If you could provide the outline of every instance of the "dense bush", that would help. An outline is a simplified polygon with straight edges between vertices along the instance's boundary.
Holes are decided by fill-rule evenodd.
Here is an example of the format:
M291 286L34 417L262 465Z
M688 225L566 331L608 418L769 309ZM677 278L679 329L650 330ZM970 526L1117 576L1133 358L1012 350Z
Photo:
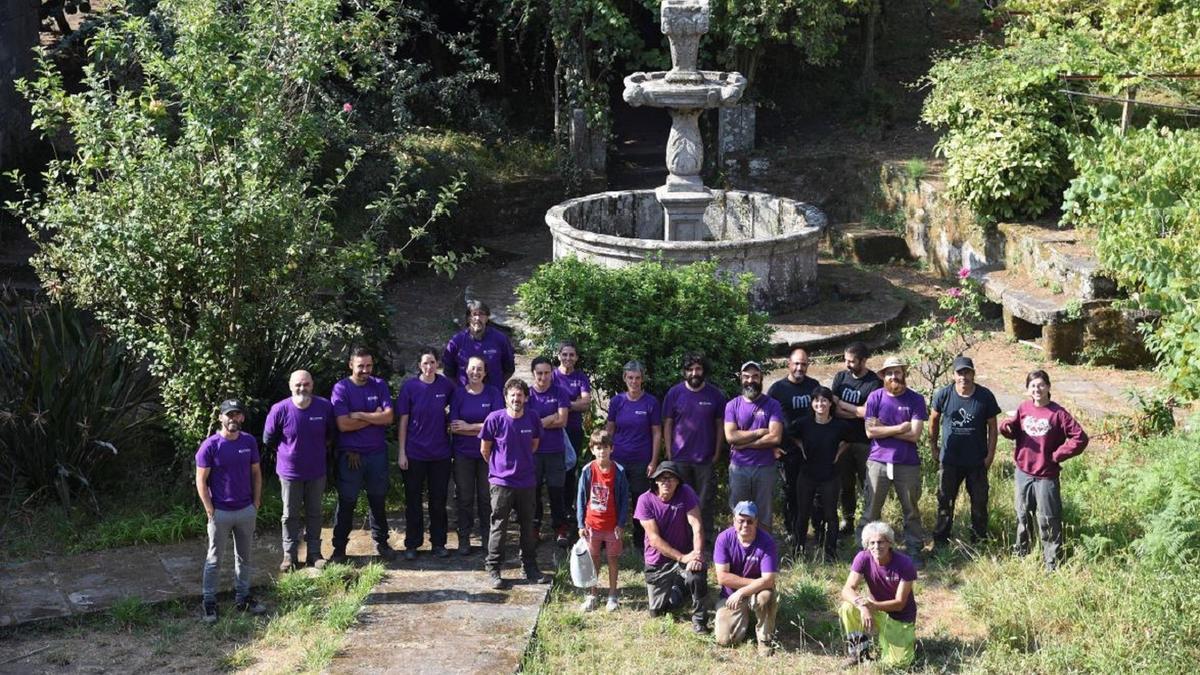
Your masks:
M1195 206L1200 200L1200 131L1150 128L1129 131L1124 137L1112 129L1093 139L1077 143L1072 156L1079 174L1064 195L1064 223L1095 230L1098 236L1097 252L1102 263L1139 306L1161 312L1162 319L1147 335L1147 345L1158 359L1161 369L1178 390L1190 397L1200 396L1200 282L1195 271L1200 268L1200 213Z
M93 477L97 465L145 442L157 417L148 406L157 394L150 377L115 341L89 333L79 312L57 303L11 307L0 302L0 468L15 483L4 488L27 495L46 490L68 508L74 498L83 494L94 504Z
M556 342L564 338L576 341L582 360L598 386L611 393L623 392L622 366L631 359L641 360L647 367L647 389L660 396L681 378L681 358L689 351L703 351L710 364L710 380L730 393L735 389L734 375L742 361L767 357L769 332L766 315L752 310L748 297L752 279L748 274L735 279L718 273L715 263L699 263L682 267L669 266L659 261L647 261L622 269L610 269L569 257L541 266L527 282L518 287L519 308L535 331L533 337L540 352L554 353Z

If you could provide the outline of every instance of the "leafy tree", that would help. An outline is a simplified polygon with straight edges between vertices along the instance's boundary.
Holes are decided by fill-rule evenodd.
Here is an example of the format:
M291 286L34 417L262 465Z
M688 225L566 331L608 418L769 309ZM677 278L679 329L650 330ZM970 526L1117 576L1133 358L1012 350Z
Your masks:
M789 45L798 49L807 63L814 65L827 65L833 61L844 39L843 30L850 19L848 11L857 0L713 0L711 6L710 38L717 46L722 64L725 68L737 70L753 82L761 58L770 46Z
M363 154L349 141L357 111L349 95L391 86L389 55L396 5L386 0L343 3L338 0L304 0L282 4L258 0L231 4L217 0L172 0L160 3L149 16L123 15L98 29L79 94L68 92L55 68L43 57L38 77L21 85L33 107L36 127L50 135L69 131L75 151L48 164L44 192L10 205L23 219L41 250L33 261L51 294L95 312L98 320L141 358L160 381L165 412L183 450L189 449L208 432L218 399L244 394L266 368L288 369L341 353L341 347L361 333L361 327L344 320L354 304L382 307L382 283L404 255L402 247L381 255L371 234L340 243L335 231L334 201ZM443 216L457 193L451 188L435 202L430 220ZM386 212L399 198L393 193L379 203ZM410 234L417 239L427 233L418 224Z
M697 350L708 358L711 382L731 393L737 388L733 376L743 361L768 357L769 331L766 314L751 310L748 296L753 280L751 274L735 278L718 273L715 263L698 263L677 268L658 261L646 261L623 269L612 269L567 257L539 267L530 280L518 287L519 309L534 329L534 340L539 352L554 354L559 340L575 340L585 367L600 387L611 394L623 391L622 366L631 359L641 360L647 367L647 388L660 396L680 379L682 356Z

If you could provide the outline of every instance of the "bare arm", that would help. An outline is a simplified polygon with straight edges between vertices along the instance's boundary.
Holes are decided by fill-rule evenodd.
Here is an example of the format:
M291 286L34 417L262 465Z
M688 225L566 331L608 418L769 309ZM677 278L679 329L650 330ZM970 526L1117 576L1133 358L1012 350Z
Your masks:
M370 423L353 417L354 413L349 414L336 417L337 426L339 431L345 433L356 431L370 426Z
M251 466L253 493L253 503L256 509L261 508L262 498L262 475L260 463L253 463Z
M899 433L895 434L895 437L905 441L911 442L915 444L919 443L924 427L924 420L914 418L900 426L907 427Z
M869 417L865 419L865 428L866 434L869 439L874 439L892 437L902 437L902 434L910 432L910 423L906 421L902 423L894 425L882 425L878 419L879 418Z
M575 412L586 412L590 409L592 398L590 392L585 391L581 391L579 398L571 402L570 407L570 411Z
M399 467L403 470L408 469L407 450L406 446L408 431L409 414L402 414L400 418L398 437L398 455L397 462Z
M659 463L662 449L663 429L662 425L652 425L652 451L651 462L649 466L652 469L656 468Z
M480 448L482 457L485 463L490 463L490 457L492 453L493 445L494 441L488 440L481 440Z
M778 420L771 421L766 429L757 430L758 436L757 438L747 443L738 443L738 445L745 449L772 449L778 447L782 441L783 435L783 424ZM728 432L729 426L727 423L726 430Z
M985 468L990 468L994 461L998 438L998 425L997 418L994 416L987 421L987 454L984 462Z
M366 425L387 426L393 422L394 417L392 408L384 409L381 407L372 412L353 412L348 416L353 419L366 422Z
M839 444L833 461L835 465L840 459L843 454L847 451L849 447L849 443L845 441L839 442Z
M738 429L736 423L732 422L724 422L724 434L731 445L735 445L741 447L747 447L765 436L769 433L769 429L742 430Z
M939 456L940 431L941 413L935 409L930 412L930 418L929 441L933 456L936 460Z
M458 419L450 421L450 430L452 434L456 435L473 436L477 436L482 429L484 423L471 423Z
M776 573L764 573L760 578L754 579L739 576L730 572L728 564L715 564L717 581L718 585L740 591L742 596L752 595L760 591L775 588Z
M666 459L670 460L672 458L672 454L674 418L670 417L664 417L662 428L662 436L665 440L665 453Z
M725 444L725 439L724 426L722 417L718 415L714 419L714 451L713 455L714 461L718 461L722 455L722 449Z
M197 467L196 474L196 488L208 518L211 519L214 513L214 505L212 501L211 494L207 483L211 470L209 467Z
M559 429L565 427L568 419L568 407L557 408L553 415L549 415L540 419L543 429Z

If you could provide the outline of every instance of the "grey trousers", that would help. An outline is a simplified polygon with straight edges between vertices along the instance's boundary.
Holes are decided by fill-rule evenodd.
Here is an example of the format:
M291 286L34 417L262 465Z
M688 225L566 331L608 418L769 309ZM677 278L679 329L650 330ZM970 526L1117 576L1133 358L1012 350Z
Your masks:
M752 501L757 505L759 525L769 530L771 529L775 489L778 473L777 466L773 463L767 466L750 466L730 465L729 474L729 506L731 510L739 501Z
M1042 545L1043 560L1048 570L1056 567L1061 556L1063 540L1062 517L1062 502L1059 479L1034 477L1016 468L1014 477L1015 491L1015 507L1017 518L1017 538L1014 552L1019 555L1029 554L1030 549L1031 531L1035 515Z
M321 556L322 499L326 484L326 476L310 480L290 480L280 477L282 504L282 547L285 555L294 561L298 558L301 528L303 525L306 547L306 561L310 563Z
M715 532L714 519L716 488L716 482L712 462L696 463L678 462L677 465L683 475L681 477L684 483L690 486L697 493L701 506L701 511L705 542L712 543Z
M894 487L902 508L904 528L903 537L909 555L915 555L923 549L926 534L922 526L919 505L922 478L920 465L888 464L868 459L867 466L868 476L864 486L867 507L858 531L869 522L879 520L890 488ZM893 468L889 479L888 466Z
M488 464L481 458L471 458L456 456L454 460L454 477L456 488L457 521L456 526L461 546L468 545L473 522L477 515L478 521L477 531L481 539L487 539L491 513L490 488L488 481Z
M647 587L649 610L655 615L676 610L684 606L684 601L690 597L690 608L693 619L705 620L707 616L705 601L708 595L707 564L700 572L690 572L679 562L671 561L655 566L645 566L644 573Z
M496 485L490 485L491 515L487 554L485 560L485 569L489 571L500 571L504 561L505 536L510 513L516 509L520 536L521 559L526 568L536 568L537 534L533 526L535 499L535 488L512 488Z
M257 510L251 505L236 511L228 511L216 509L207 526L208 538L208 549L202 577L202 594L205 602L215 602L219 578L219 561L231 532L233 536L235 596L239 600L249 596L251 576L250 559Z

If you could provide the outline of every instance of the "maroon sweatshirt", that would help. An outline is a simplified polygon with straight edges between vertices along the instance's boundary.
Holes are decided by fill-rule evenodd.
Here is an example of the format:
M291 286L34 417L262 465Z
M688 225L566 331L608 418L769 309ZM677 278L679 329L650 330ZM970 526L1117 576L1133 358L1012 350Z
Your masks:
M1052 401L1046 407L1037 407L1030 401L1024 401L1017 409L1016 416L1001 423L999 429L1003 436L1015 441L1014 460L1017 468L1029 475L1044 478L1053 478L1059 475L1062 462L1083 452L1090 440L1080 425L1064 408Z

